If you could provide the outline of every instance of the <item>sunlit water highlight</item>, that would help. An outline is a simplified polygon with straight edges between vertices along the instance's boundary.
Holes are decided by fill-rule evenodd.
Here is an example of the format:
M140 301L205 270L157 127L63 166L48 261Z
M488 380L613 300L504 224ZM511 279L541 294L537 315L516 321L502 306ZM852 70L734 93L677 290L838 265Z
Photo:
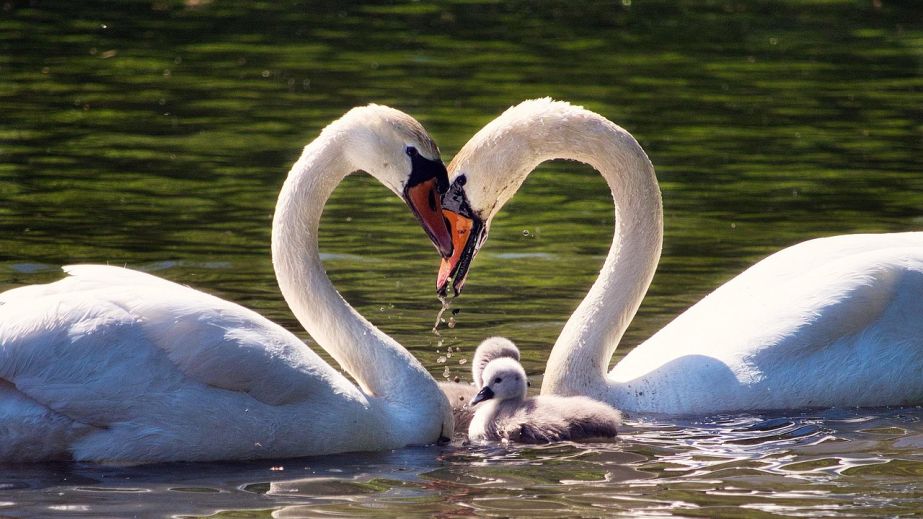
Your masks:
M76 464L6 466L0 481L6 511L38 516L54 511L67 511L71 515L210 515L226 509L273 512L273 516L381 514L451 515L478 512L505 515L638 515L747 516L747 509L792 516L847 515L898 515L918 511L921 492L923 429L920 409L809 412L782 416L721 416L700 420L629 419L619 439L609 443L536 446L466 446L459 440L447 447L410 448L387 452L241 463L178 464L132 467L106 467Z

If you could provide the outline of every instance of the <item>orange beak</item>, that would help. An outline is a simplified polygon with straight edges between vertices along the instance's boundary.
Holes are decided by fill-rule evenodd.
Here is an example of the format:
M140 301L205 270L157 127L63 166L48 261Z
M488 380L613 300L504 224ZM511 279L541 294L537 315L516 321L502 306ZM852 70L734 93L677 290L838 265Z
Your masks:
M443 212L441 204L441 196L437 189L438 183L437 178L433 178L405 189L405 199L408 205L439 252L442 257L450 257L453 253L453 239L443 217Z
M467 273L473 259L486 237L486 230L479 218L475 217L473 219L447 209L443 209L444 217L449 226L453 244L453 251L451 255L443 258L437 277L437 293L444 296L448 290L449 278L452 278L452 286L455 296L459 295L467 277Z
M443 210L443 214L446 222L448 222L453 246L453 253L448 257L443 257L437 278L437 289L447 284L449 277L453 275L460 261L471 231L473 224L472 220L452 211L447 210Z

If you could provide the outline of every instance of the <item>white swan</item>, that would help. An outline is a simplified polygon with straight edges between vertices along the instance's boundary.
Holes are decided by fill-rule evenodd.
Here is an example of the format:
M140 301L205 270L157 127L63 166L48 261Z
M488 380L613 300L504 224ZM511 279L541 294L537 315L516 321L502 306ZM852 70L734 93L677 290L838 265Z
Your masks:
M459 382L440 382L439 386L452 406L456 431L466 431L475 411L470 407L469 403L483 385L481 375L486 365L492 360L503 357L509 357L519 362L520 352L513 342L503 337L489 337L481 342L476 349L471 362L472 383L468 384Z
M456 240L455 254L443 262L437 285L444 292L451 275L456 293L461 289L471 260L486 237L491 219L539 163L558 157L591 164L606 179L614 200L616 227L612 246L595 283L566 324L551 353L542 386L542 394L587 395L627 411L679 414L700 414L727 411L817 407L897 405L923 403L923 232L873 235L848 235L807 241L767 257L702 300L635 349L606 374L614 350L638 308L654 274L662 244L662 205L654 169L641 147L628 132L595 113L561 102L544 99L521 102L487 125L465 145L449 166L454 182L442 201Z
M527 380L525 371L517 360L507 357L501 357L489 362L483 370L483 386L471 402L472 407L484 401L475 411L468 429L468 436L471 441L493 441L504 440L522 443L545 443L561 441L583 441L592 439L613 438L617 435L617 427L621 422L621 414L610 406L584 396L569 396L543 395L532 398L527 397Z
M293 166L279 196L272 231L273 262L282 293L301 324L359 384L359 388L323 360L294 335L257 314L238 305L150 275L121 268L88 265L64 267L70 276L54 283L16 288L0 294L0 461L65 459L137 462L177 460L219 460L301 456L351 451L386 449L433 442L453 432L451 409L432 377L409 352L350 308L328 280L318 254L317 231L324 203L342 178L355 170L367 171L408 202L438 247L452 247L439 210L437 183L448 184L436 147L416 120L394 109L373 105L353 109L321 132Z

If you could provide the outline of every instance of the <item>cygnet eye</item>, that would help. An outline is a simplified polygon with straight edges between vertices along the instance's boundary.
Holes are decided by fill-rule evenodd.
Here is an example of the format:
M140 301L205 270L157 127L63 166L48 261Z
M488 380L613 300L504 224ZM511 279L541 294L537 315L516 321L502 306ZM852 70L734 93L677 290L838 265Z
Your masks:
M494 383L496 383L498 384L502 382L502 378L498 377L496 379L495 377Z
M456 178L455 183L460 187L464 186L466 184L467 180L466 176L463 173Z
M417 149L413 146L407 146L405 150L405 152L408 156L413 157L414 157L418 155L418 153Z

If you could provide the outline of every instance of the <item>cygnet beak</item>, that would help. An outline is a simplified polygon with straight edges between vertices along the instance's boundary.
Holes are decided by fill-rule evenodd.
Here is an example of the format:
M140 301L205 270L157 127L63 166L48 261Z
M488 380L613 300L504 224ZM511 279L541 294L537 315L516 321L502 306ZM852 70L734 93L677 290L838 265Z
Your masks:
M495 396L494 393L489 386L484 386L471 401L469 405L473 406L482 401L491 399Z

